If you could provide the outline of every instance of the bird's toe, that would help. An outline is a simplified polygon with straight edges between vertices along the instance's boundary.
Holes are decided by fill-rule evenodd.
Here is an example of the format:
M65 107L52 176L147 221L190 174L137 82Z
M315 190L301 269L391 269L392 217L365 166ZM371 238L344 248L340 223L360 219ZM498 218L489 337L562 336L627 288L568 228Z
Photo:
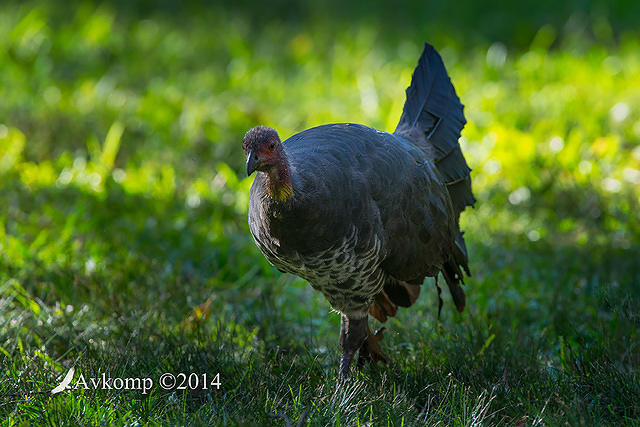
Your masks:
M383 333L386 328L385 327L381 327L372 334L369 330L369 335L366 344L368 353L372 361L376 362L380 361L386 364L391 360L382 352L382 349L379 343L383 337Z

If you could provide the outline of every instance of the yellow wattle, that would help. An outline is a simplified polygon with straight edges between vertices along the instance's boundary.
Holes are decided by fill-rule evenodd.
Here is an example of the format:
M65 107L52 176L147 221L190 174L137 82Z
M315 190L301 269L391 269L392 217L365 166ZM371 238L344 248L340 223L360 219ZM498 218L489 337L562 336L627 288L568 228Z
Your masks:
M269 196L273 199L280 201L286 201L294 196L293 187L289 184L282 184L273 190L267 186L267 191Z

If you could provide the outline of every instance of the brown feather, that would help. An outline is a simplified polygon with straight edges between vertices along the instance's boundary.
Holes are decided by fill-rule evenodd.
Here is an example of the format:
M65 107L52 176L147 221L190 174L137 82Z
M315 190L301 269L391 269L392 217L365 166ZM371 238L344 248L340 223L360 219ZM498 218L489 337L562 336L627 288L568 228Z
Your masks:
M369 313L383 324L389 317L393 317L397 314L398 306L407 307L412 306L419 297L420 289L420 285L413 285L403 281L394 281L391 283L387 283L382 291L376 297L369 309Z

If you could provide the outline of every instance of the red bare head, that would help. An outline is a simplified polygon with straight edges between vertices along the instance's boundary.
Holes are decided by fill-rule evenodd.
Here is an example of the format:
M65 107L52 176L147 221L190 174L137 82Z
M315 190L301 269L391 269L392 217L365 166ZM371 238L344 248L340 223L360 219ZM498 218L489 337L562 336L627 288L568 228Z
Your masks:
M243 138L243 150L247 158L246 164L247 168L247 174L251 175L255 170L267 172L282 161L282 150L280 138L275 130L271 128L263 126L257 126L248 131Z

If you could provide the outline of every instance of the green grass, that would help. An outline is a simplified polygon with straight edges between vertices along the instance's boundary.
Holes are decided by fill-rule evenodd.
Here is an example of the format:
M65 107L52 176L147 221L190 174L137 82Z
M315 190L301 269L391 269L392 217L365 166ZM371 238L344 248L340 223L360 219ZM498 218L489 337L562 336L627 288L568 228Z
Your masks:
M636 424L640 422L640 44L635 3L574 2L575 9L543 1L530 8L500 1L491 9L469 1L456 8L408 3L397 12L382 2L330 8L276 1L271 8L244 3L210 8L196 2L181 10L171 1L153 9L149 3L110 2L92 3L12 2L0 4L0 419L5 425L182 424L425 425ZM467 282L467 311L457 314L447 294L439 321L435 288L428 280L416 305L388 322L383 346L394 364L364 369L340 387L337 380L339 318L322 298L300 279L280 274L263 259L249 234L245 216L251 179L243 177L242 134L257 123L276 127L283 138L318 123L353 121L392 131L401 112L404 92L425 39L440 49L469 118L462 140L471 168L479 204L463 216L473 275ZM53 396L48 393L73 365L77 376L152 377L156 383L162 372L220 374L220 390L166 391L73 390Z

